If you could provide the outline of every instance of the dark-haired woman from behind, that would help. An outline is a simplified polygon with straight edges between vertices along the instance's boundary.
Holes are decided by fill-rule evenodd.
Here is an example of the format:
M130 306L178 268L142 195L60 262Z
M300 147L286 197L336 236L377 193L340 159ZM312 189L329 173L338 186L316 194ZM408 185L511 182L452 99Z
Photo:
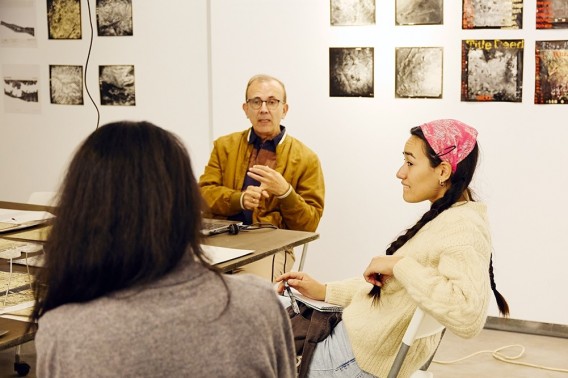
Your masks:
M36 342L38 377L234 377L253 376L286 377L294 375L295 363L291 330L288 317L269 284L253 276L225 276L210 265L201 248L201 218L202 200L186 149L175 135L148 122L117 122L100 127L84 141L72 159L59 193L56 217L46 245L45 266L36 280L36 305L32 316L38 323Z
M415 225L401 234L387 249L385 254L374 257L360 278L323 284L304 273L290 272L279 277L306 296L344 306L342 320L325 340L317 344L309 366L308 377L386 377L397 353L404 333L417 306L433 317L456 335L467 338L477 335L485 324L491 289L494 294L501 314L508 315L508 305L496 288L493 274L491 240L485 204L474 202L469 186L476 168L478 156L477 130L457 120L445 119L426 123L412 129L403 151L404 163L397 173L403 187L403 199L408 203L431 202L430 208ZM411 346L398 377L407 377L420 368L434 352L440 338L439 334L419 339ZM281 283L278 290L284 291Z

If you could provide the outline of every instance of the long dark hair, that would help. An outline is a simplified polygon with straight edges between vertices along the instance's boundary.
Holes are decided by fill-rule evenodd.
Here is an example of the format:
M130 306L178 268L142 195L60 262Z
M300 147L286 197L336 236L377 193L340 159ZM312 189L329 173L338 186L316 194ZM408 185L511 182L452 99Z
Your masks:
M449 208L458 201L464 192L467 193L469 197L473 202L472 193L469 187L477 166L479 151L477 142L470 154L457 165L456 170L450 177L450 186L443 197L433 202L429 210L418 220L416 224L407 230L396 239L386 250L386 255L392 255L408 241L417 234L419 230L429 222L434 219L441 213ZM418 137L424 142L425 152L430 162L431 167L436 167L443 162L428 143L420 127L415 127L410 130L411 135ZM509 313L509 307L504 297L500 294L496 288L494 277L492 261L492 256L490 258L489 272L491 287L497 302L500 313L506 317ZM380 286L374 286L370 293L373 298L374 303L377 303L380 296Z
M80 146L71 162L59 193L55 220L46 244L45 266L38 274L35 286L36 303L32 316L35 321L48 311L68 303L89 301L119 290L152 282L173 270L185 254L191 254L190 262L200 263L216 271L207 261L200 247L202 198L192 170L190 158L182 142L173 134L148 122L124 122L106 124L93 132Z

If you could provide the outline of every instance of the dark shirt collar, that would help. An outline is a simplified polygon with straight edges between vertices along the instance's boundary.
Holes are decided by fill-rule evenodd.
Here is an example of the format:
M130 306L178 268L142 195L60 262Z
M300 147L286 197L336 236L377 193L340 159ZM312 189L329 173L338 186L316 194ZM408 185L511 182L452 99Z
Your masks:
M268 149L274 151L276 150L276 146L284 139L286 132L286 128L280 124L280 132L277 136L270 140L268 140L263 143L261 138L255 133L253 128L251 127L248 140L248 144L253 144L256 149L261 149L259 148Z

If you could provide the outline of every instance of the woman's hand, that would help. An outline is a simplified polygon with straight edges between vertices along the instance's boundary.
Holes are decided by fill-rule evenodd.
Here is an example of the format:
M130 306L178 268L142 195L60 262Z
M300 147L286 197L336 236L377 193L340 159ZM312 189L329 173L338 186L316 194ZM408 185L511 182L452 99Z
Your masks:
M307 297L318 300L325 300L326 290L326 285L314 279L304 272L288 272L276 278L279 283L276 290L279 294L282 294L284 290L284 281L287 281L288 285Z
M383 255L374 257L371 261L363 274L365 280L373 285L381 287L388 278L393 275L393 269L395 265L402 257L393 255Z

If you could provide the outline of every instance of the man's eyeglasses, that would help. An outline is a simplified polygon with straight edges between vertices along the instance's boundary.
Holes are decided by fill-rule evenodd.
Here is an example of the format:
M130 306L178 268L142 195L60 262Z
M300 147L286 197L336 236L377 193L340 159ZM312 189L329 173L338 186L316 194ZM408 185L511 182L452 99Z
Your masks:
M275 110L279 105L281 101L277 99L271 98L265 101L259 98L260 97L254 97L256 98L249 99L245 102L255 110L259 110L262 106L263 103L266 103L267 108L270 110Z

